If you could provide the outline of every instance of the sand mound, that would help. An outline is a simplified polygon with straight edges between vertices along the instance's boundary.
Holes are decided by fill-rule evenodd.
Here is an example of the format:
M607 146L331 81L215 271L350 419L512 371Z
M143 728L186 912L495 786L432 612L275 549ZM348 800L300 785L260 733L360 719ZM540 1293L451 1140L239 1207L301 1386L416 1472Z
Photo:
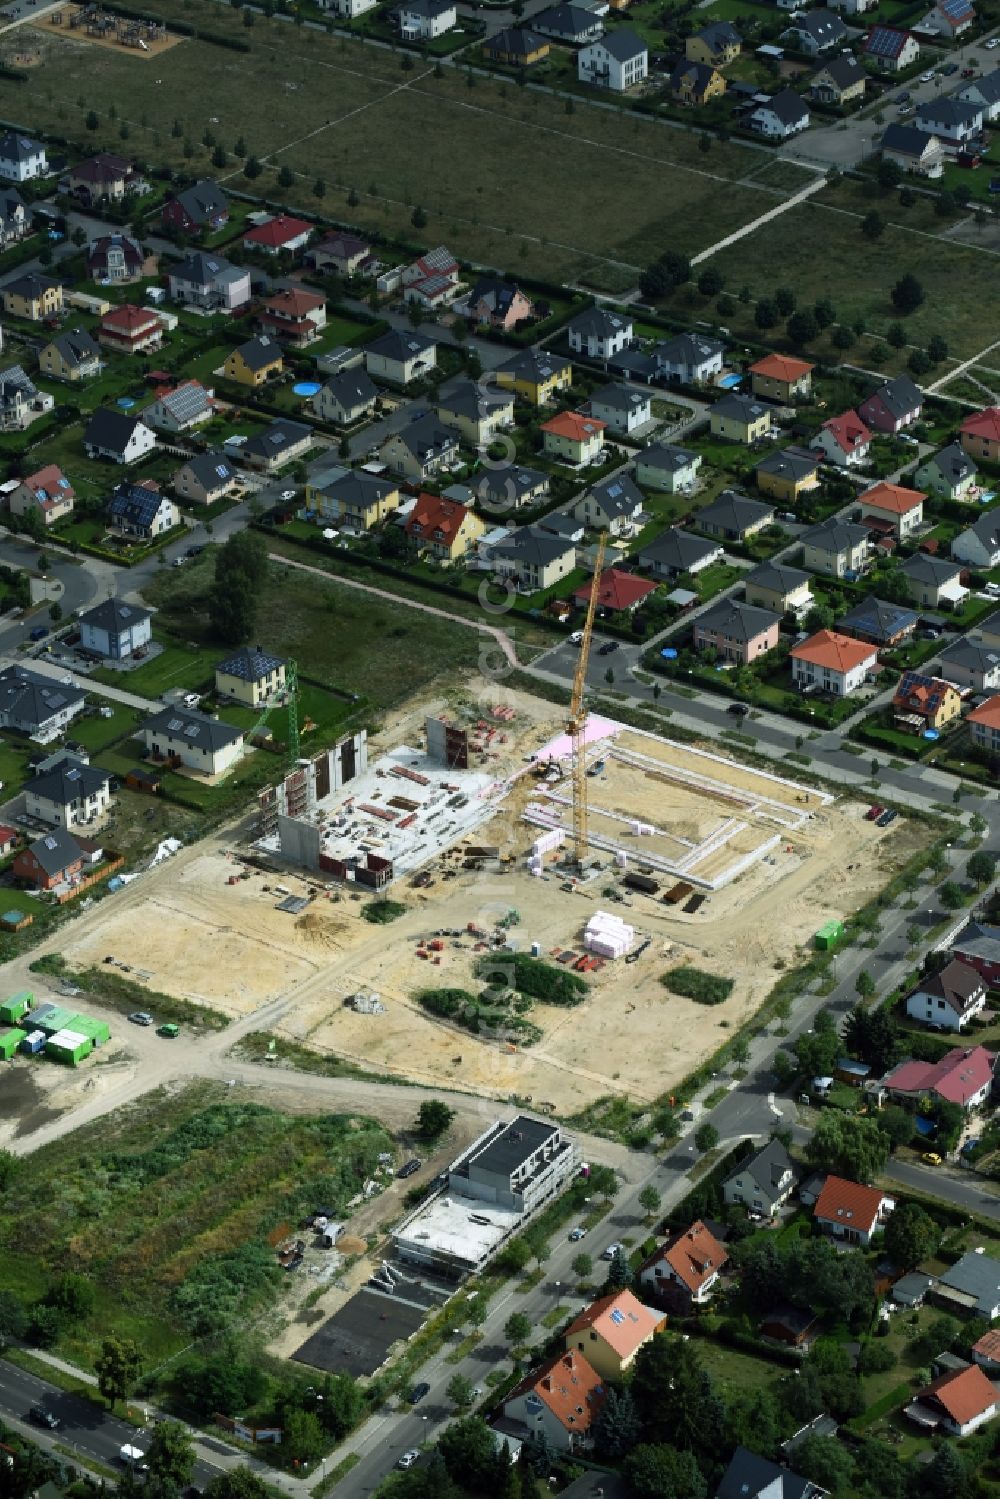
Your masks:
M335 1246L338 1252L345 1254L357 1254L364 1253L367 1249L366 1241L354 1235L345 1234L338 1238Z

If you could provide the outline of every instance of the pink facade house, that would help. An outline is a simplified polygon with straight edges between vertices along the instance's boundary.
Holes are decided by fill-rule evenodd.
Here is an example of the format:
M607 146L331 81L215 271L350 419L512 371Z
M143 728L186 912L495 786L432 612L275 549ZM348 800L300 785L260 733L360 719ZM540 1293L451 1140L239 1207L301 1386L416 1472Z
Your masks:
M693 632L693 643L696 650L715 649L719 660L746 666L778 645L780 630L780 616L768 610L724 600L700 616L695 622Z

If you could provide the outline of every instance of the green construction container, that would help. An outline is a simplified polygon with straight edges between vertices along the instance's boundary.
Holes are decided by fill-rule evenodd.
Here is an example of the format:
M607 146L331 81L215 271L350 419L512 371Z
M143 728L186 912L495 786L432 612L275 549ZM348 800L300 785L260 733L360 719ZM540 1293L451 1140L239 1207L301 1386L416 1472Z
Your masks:
M27 1011L33 1007L35 1001L33 993L29 991L21 991L0 1005L0 1022L12 1025L16 1024Z
M830 919L815 933L814 941L817 948L821 950L832 950L844 935L843 923L838 920Z
M58 1062L74 1067L90 1053L93 1048L93 1043L90 1038L66 1031L50 1038L45 1047L46 1055Z
M0 1058L10 1061L16 1053L21 1042L27 1034L24 1030L14 1028L0 1032Z
M105 1044L110 1038L111 1032L106 1022L78 1014L72 1017L66 1028L71 1031L89 1038L95 1047L99 1047Z
M71 1022L75 1017L73 1012L67 1008L56 1005L41 1018L38 1027L51 1036L65 1029L72 1029Z

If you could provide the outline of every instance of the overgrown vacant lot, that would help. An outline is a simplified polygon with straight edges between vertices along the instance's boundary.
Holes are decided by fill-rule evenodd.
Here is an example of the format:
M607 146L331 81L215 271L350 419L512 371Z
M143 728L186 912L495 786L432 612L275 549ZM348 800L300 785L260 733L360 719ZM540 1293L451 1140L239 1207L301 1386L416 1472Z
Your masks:
M378 1153L389 1148L389 1139L374 1121L346 1116L292 1117L233 1096L216 1085L197 1084L172 1097L158 1092L38 1152L0 1199L0 1250L4 1285L32 1301L45 1296L63 1272L83 1272L97 1291L96 1307L86 1319L60 1316L60 1350L89 1364L102 1338L114 1329L136 1337L150 1365L207 1332L245 1318L256 1306L280 1294L282 1275L266 1236L285 1223L293 1227L322 1201L340 1213L376 1167ZM47 1190L40 1196L36 1184L44 1178Z

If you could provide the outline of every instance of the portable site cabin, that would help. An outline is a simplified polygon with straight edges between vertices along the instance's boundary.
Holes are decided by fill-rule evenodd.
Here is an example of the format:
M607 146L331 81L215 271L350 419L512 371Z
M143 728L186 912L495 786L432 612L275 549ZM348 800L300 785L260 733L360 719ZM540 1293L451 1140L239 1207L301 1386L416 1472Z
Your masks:
M62 1030L49 1038L45 1047L46 1055L63 1064L75 1066L89 1054L94 1047L90 1038L69 1030Z
M78 1014L73 1016L66 1028L89 1039L95 1048L99 1047L107 1043L111 1036L110 1028L106 1022Z
M843 923L832 918L824 924L815 934L814 939L816 947L821 950L832 950L843 936Z
M46 1045L47 1038L44 1032L40 1030L34 1030L25 1035L20 1045L20 1052L27 1055L38 1055Z
M51 1005L43 1016L40 1010L34 1013L40 1016L37 1022L38 1028L43 1029L50 1037L71 1027L71 1022L75 1019L74 1012L64 1006Z
M22 991L0 1005L0 1022L10 1025L16 1025L30 1008L34 1001L34 995L29 991Z
M9 1060L13 1058L26 1034L22 1029L13 1028L0 1032L0 1059Z
M56 1006L51 1003L42 1003L21 1018L21 1023L30 1031L43 1029L43 1023L48 1015L55 1010Z

